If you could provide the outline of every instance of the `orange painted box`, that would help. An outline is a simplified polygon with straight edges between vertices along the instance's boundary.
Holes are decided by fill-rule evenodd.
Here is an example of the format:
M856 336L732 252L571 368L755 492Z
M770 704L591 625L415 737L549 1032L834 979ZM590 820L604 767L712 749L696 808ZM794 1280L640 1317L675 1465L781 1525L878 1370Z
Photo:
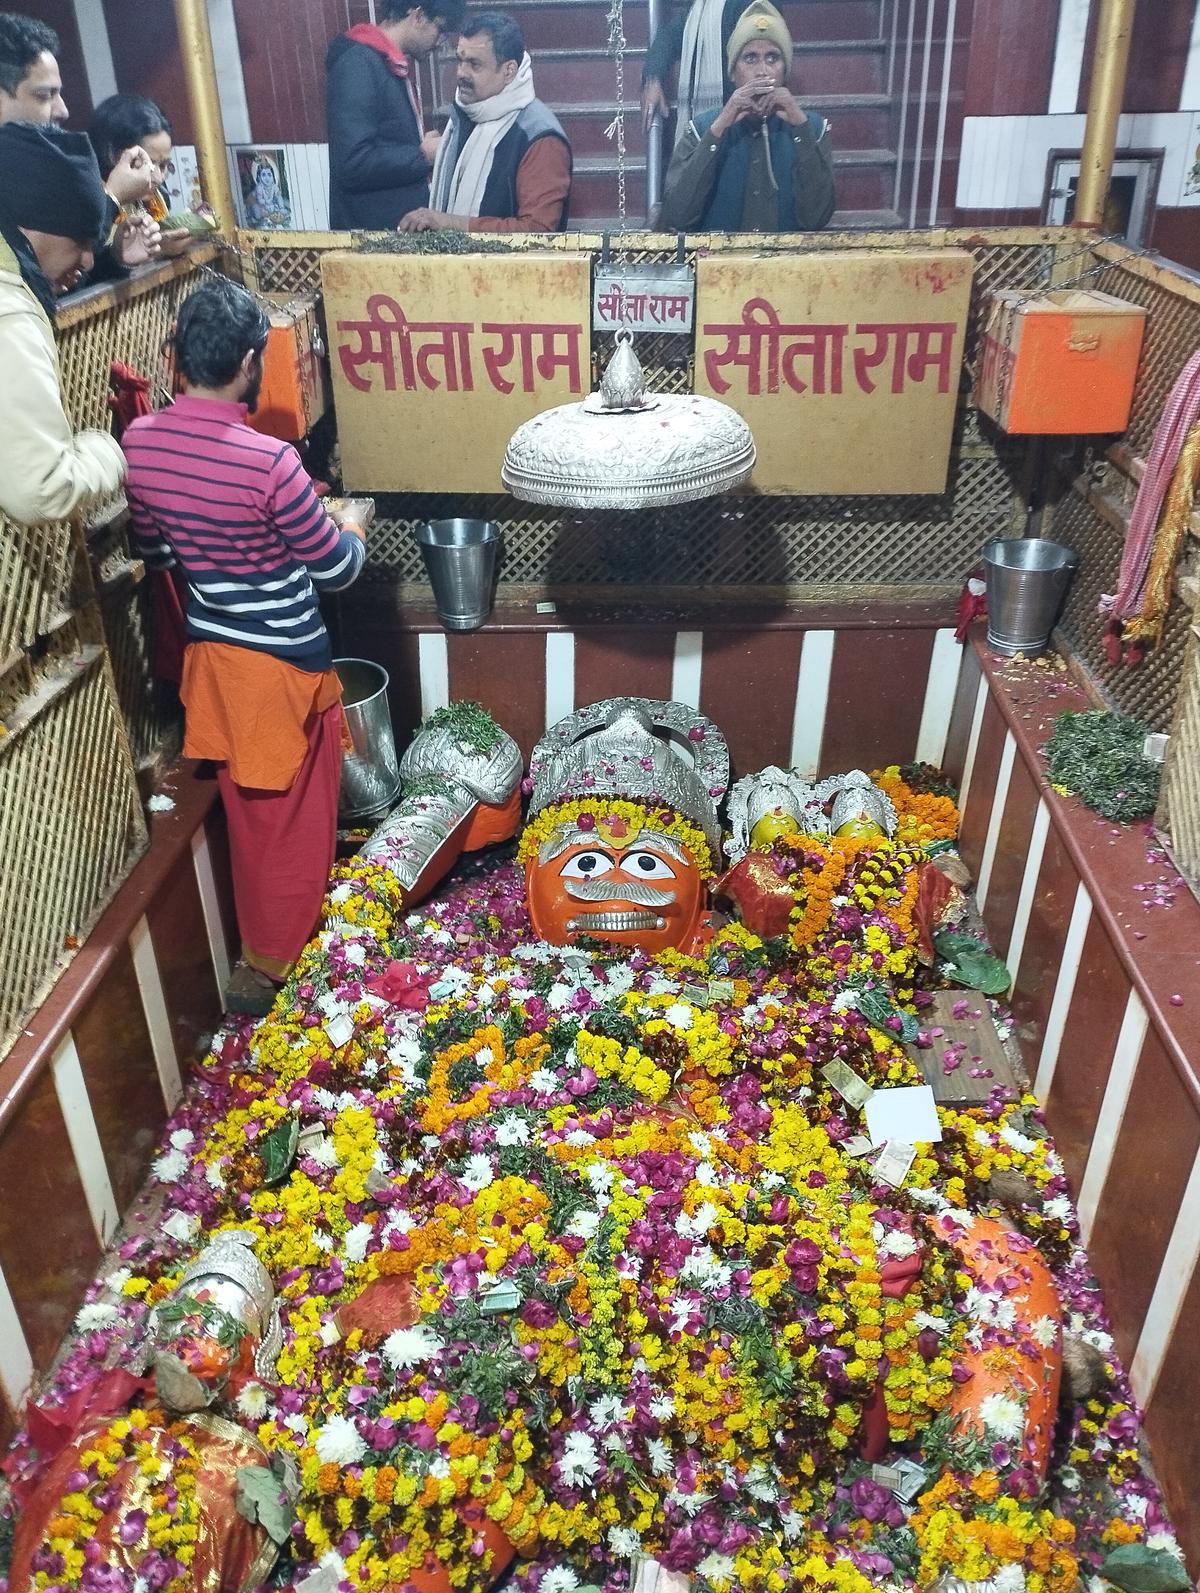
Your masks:
M268 311L270 326L264 360L264 373L262 389L255 413L248 418L250 426L267 435L294 442L304 437L330 406L330 388L325 348L318 326L316 295L311 295L281 303L278 309Z
M1145 326L1146 309L1097 291L1071 289L1041 293L1033 297L1016 292L995 292L987 305L974 394L975 404L1009 434L1091 434L1123 432L1128 421Z

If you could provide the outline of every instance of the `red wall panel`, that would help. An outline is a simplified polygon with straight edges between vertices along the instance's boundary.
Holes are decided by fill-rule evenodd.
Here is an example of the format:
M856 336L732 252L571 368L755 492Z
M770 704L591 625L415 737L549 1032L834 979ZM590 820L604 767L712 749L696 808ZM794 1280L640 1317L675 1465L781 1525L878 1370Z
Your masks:
M1048 104L1058 7L1043 0L976 0L971 36L971 52L967 71L965 115L1044 114Z

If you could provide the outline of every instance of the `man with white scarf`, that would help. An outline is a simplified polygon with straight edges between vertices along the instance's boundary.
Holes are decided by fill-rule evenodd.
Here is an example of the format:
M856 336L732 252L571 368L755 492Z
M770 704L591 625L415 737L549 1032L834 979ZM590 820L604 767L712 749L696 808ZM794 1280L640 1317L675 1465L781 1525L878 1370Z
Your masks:
M572 166L570 143L555 115L535 97L531 62L518 23L501 12L484 12L467 19L457 47L456 96L449 122L438 149L431 180L431 205L407 213L398 224L401 232L442 229L479 232L560 231L567 219Z

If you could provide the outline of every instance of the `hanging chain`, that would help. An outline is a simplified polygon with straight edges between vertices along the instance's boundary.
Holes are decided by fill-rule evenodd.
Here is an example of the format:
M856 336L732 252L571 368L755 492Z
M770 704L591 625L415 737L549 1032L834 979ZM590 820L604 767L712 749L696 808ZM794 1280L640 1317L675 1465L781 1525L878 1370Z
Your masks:
M627 43L623 26L623 0L612 0L612 5L607 17L609 28L608 44L615 61L617 109L615 117L605 130L605 136L611 140L615 139L617 159L619 231L623 233L627 227L626 164L624 66Z
M1128 251L1127 259L1143 259L1154 255L1156 251L1149 248L1131 248L1118 233L1090 239L1070 254L1057 258L1043 270L1043 279L1040 284L1015 301L1011 308L1020 308L1049 291L1064 291L1078 286L1091 278L1121 267L1126 262L1102 260L1061 281L1053 282L1052 276L1054 269L1091 254L1099 245L1107 243L1124 244Z

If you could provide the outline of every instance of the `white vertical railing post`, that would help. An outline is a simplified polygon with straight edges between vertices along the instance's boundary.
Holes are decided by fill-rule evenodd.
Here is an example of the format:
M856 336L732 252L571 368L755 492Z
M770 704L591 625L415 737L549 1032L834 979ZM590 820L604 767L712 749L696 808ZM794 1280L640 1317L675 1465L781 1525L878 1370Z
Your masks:
M661 199L663 120L656 113L646 134L646 176L645 185L646 207L646 222L649 226L656 221ZM662 11L661 0L647 0L647 16L648 40L653 40L662 24Z
M950 93L952 64L957 5L957 0L948 0L948 7L943 44L943 57L939 104L928 223L930 227L936 226L940 197L946 128Z
M903 78L901 89L901 109L897 145L897 160L893 199L893 209L899 214L902 188L904 158L906 141L915 20L917 0L907 0L908 12Z

